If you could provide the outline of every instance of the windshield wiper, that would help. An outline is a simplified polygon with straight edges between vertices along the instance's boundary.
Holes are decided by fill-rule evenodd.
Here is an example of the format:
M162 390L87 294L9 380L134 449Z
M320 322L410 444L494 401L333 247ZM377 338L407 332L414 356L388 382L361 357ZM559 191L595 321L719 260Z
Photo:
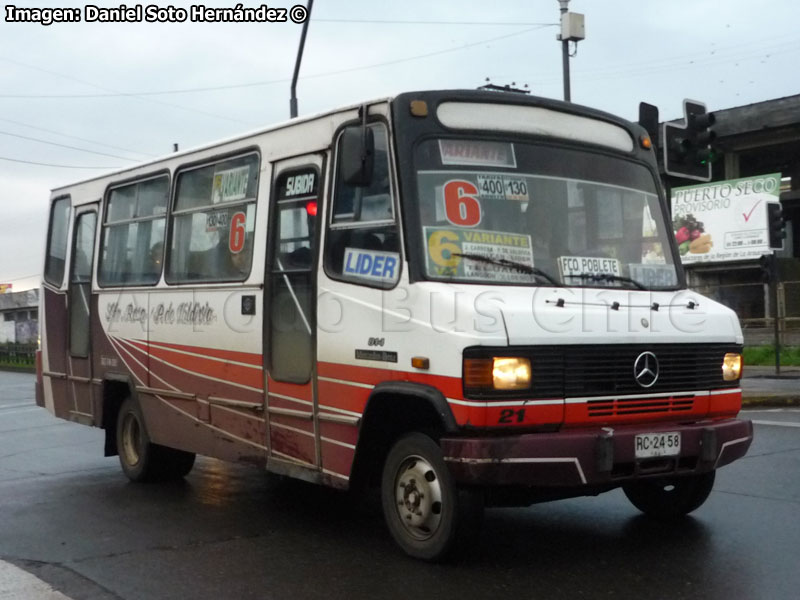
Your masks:
M512 268L524 273L538 276L546 280L553 285L557 287L563 287L563 285L557 281L545 271L533 266L503 258L493 258L482 254L466 253L460 253L454 252L450 255L504 267Z
M582 273L580 274L569 274L564 276L566 277L594 281L612 281L629 283L641 290L648 290L648 288L638 281L629 277L603 273Z

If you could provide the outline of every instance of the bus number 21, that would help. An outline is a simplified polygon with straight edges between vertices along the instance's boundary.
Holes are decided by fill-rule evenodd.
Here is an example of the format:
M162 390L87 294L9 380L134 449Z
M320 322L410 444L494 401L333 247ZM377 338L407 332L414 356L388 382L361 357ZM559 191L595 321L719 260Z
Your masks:
M499 418L498 423L504 424L523 423L525 416L525 408L515 410L513 409L506 409L502 410Z

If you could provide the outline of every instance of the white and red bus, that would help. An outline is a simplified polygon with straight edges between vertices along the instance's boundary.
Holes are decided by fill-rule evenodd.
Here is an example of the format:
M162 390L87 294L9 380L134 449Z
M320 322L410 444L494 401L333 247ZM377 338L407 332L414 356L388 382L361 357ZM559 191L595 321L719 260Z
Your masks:
M650 141L640 126L578 105L508 93L469 91L431 91L404 94L294 121L57 189L52 192L41 304L41 350L36 401L58 417L105 429L105 455L116 455L131 481L181 478L191 470L196 454L258 465L269 471L344 489L360 484L380 484L386 521L394 538L408 554L425 559L439 559L476 526L485 506L522 505L622 488L636 507L659 518L682 516L702 505L712 489L716 469L744 456L752 440L752 424L739 418L742 332L734 312L687 289Z

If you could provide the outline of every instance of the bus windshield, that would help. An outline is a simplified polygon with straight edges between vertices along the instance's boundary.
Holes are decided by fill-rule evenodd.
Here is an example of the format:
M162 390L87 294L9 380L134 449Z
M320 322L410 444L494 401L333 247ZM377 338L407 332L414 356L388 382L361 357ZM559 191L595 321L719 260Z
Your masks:
M545 144L470 139L436 138L420 142L415 150L419 220L426 278L473 283L622 287L642 289L674 289L679 283L669 239L671 231L664 218L652 173L643 165L607 154Z

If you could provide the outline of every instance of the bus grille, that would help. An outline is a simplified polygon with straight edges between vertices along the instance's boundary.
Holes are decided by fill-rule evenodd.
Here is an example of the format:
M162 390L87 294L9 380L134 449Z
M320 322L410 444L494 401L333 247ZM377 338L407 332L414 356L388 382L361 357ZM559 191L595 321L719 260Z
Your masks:
M657 414L661 415L691 411L694 407L694 396L687 397L666 397L651 399L634 398L632 399L623 397L611 400L592 400L588 402L588 416L593 417L617 417L635 415Z

